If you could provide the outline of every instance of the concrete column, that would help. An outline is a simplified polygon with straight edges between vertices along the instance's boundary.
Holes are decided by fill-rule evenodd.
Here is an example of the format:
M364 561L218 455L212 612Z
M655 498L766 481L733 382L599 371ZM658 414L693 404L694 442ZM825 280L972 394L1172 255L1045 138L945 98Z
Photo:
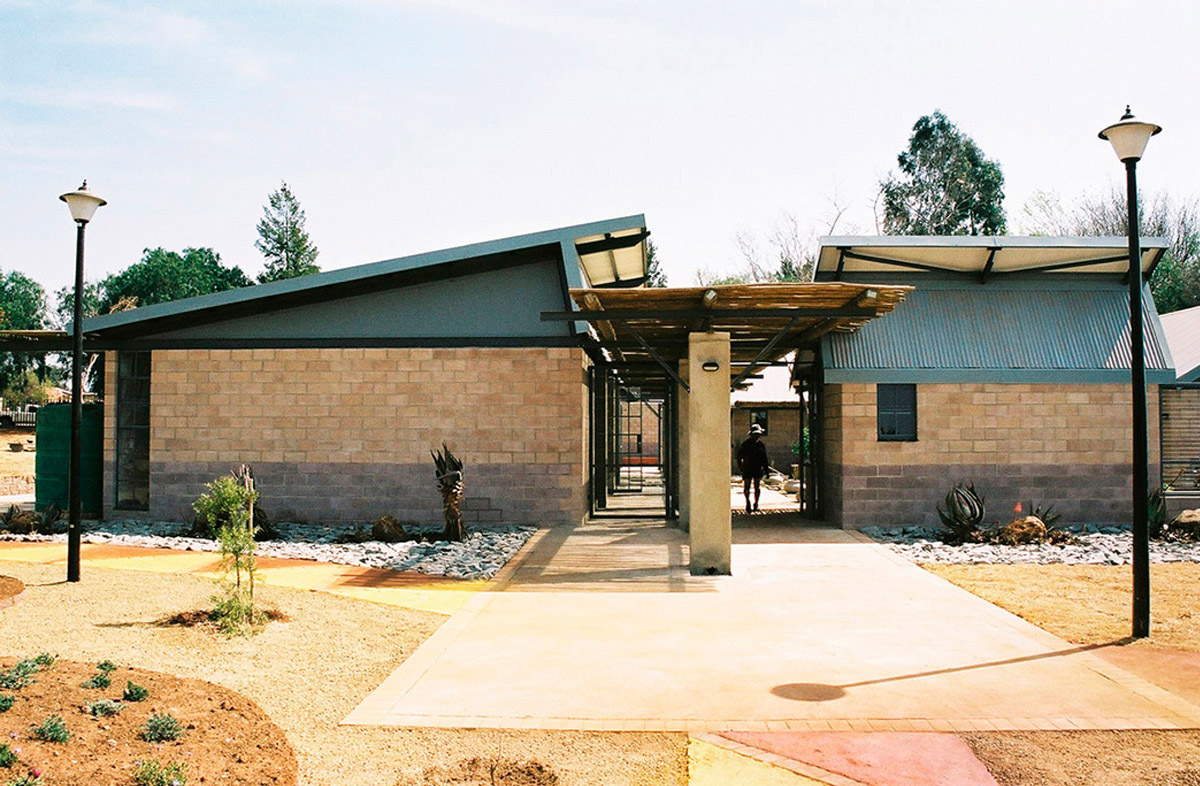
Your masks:
M691 574L728 575L731 571L731 528L729 439L730 431L730 335L726 333L693 333L689 335L688 380L690 387L688 421L688 499ZM704 370L705 363L718 365L715 370Z
M688 436L689 432L689 393L682 385L677 385L677 417L678 451L677 459L678 481L679 526L682 531L687 532L690 525L689 518L690 508L689 491L690 487L689 474ZM678 371L681 379L688 380L688 360L679 360Z

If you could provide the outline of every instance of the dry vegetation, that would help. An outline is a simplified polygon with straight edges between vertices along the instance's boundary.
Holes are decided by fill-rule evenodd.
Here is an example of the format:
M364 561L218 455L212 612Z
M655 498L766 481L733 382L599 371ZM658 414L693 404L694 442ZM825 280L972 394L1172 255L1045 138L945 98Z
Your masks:
M605 783L614 786L687 783L686 735L366 728L338 726L339 721L441 624L443 616L328 595L264 586L259 589L263 600L286 614L290 622L273 623L253 638L225 639L205 627L166 626L158 622L175 613L206 607L216 588L214 582L196 577L85 568L84 581L73 586L61 582L63 567L4 562L4 572L20 577L28 587L22 602L0 612L0 642L20 642L20 653L48 651L86 663L106 658L180 676L208 680L252 698L283 730L298 759L300 785L385 786L400 784L463 783L472 759L529 762L540 772L549 771L561 785Z

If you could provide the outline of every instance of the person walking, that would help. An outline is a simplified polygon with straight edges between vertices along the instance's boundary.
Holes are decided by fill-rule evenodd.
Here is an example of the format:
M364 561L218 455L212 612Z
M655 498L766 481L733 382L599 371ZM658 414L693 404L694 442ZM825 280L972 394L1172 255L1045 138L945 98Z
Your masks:
M748 437L739 446L736 456L737 465L742 476L746 506L746 513L752 513L751 487L753 484L753 511L758 511L761 492L761 481L769 467L769 460L766 448L761 438L764 433L763 429L757 422L750 426Z

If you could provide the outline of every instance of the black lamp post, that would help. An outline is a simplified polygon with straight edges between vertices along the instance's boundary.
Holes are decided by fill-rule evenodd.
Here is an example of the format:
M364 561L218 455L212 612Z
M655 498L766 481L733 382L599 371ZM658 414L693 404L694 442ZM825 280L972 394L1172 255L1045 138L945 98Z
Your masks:
M1132 560L1133 582L1132 637L1141 638L1150 636L1150 592L1148 511L1149 477L1148 436L1142 308L1143 277L1142 273L1136 175L1136 165L1142 156L1149 138L1162 130L1160 126L1135 120L1128 107L1119 122L1102 130L1099 136L1111 143L1119 159L1125 164L1127 177L1128 235L1130 265L1128 278L1130 306L1133 419L1132 472L1132 523L1133 537Z
M85 180L78 190L61 195L60 199L66 202L77 225L73 324L70 450L69 467L68 555L67 566L67 580L74 583L80 581L81 529L81 490L80 477L82 465L81 425L82 421L82 327L83 311L82 304L84 281L84 250L85 228L98 207L105 205L106 201L90 193Z

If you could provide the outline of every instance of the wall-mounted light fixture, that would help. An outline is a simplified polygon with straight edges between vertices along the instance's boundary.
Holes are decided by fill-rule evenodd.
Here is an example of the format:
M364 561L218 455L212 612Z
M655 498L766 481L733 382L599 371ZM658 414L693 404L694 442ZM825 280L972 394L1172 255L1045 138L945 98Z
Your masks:
M719 370L720 366L719 362L715 361L705 361L702 365L702 369L707 372L714 372Z

